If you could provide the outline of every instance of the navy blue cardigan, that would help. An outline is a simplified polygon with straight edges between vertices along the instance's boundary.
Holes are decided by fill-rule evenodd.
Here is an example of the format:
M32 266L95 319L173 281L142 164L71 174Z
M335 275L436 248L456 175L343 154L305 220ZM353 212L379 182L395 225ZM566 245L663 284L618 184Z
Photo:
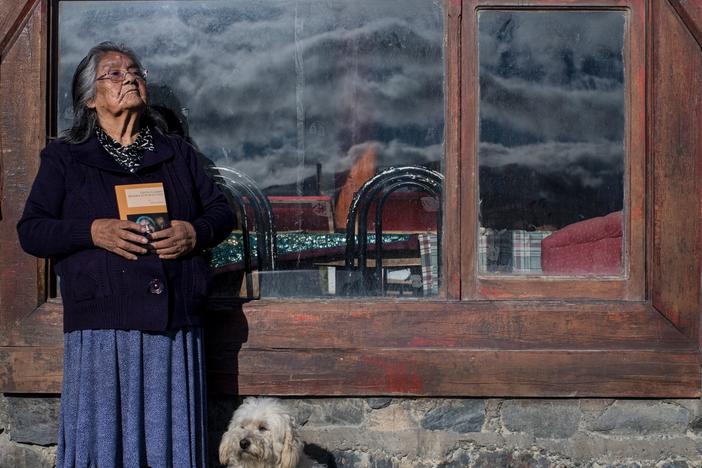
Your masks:
M41 163L22 217L17 226L20 242L25 251L38 257L56 259L55 267L59 276L64 310L64 332L85 329L134 329L148 331L162 331L181 327L202 325L202 310L207 294L210 271L201 249L215 245L226 237L234 226L235 217L225 197L203 170L192 147L181 138L154 133L154 151L146 151L140 168L134 173L127 172L103 149L95 136L78 146L58 140L48 145L41 153ZM196 235L196 248L187 255L175 260L162 260L154 253L139 255L136 261L126 259L93 245L90 231L93 220L101 218L119 218L114 186L123 184L163 182L170 219L192 222Z

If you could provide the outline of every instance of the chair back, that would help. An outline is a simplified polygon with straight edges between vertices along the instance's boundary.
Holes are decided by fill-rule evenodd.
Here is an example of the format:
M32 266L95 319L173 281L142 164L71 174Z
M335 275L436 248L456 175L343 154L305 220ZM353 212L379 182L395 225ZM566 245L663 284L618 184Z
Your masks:
M417 166L403 166L386 169L365 182L354 195L349 210L346 227L345 271L347 275L343 292L348 295L369 294L384 294L384 285L382 265L382 214L385 203L390 195L401 188L412 187L428 193L439 200L441 206L443 179L443 175L437 171ZM368 232L368 220L371 207L375 202L375 267L372 271L367 268ZM437 212L437 250L441 252L441 208ZM440 254L438 258L440 272Z

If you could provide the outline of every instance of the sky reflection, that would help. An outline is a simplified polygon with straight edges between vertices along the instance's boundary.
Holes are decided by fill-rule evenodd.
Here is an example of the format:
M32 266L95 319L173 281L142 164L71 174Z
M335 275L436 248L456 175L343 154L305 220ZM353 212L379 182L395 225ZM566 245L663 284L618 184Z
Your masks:
M347 1L333 0L307 1L239 1L193 2L60 2L59 128L64 130L70 123L70 78L77 64L91 46L105 39L124 43L136 50L149 70L151 103L166 105L186 120L193 141L216 164L234 167L250 175L270 194L309 194L318 188L333 196L358 154L371 150L377 152L378 168L401 164L423 164L439 169L443 155L443 14L440 0ZM311 184L321 167L322 180Z
M479 147L481 222L483 226L501 229L532 229L543 227L551 230L581 220L623 209L624 143L624 66L623 57L625 17L624 12L510 12L489 11L479 13L480 90L480 140Z

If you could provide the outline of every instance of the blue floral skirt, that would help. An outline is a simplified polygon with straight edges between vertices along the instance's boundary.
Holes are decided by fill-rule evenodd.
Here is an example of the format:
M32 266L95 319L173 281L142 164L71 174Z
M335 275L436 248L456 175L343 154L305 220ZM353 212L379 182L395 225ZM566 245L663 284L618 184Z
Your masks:
M89 330L69 332L64 335L64 371L56 466L60 468L141 468L145 467L158 468L204 468L206 464L206 400L202 330L194 328L164 333L114 330Z

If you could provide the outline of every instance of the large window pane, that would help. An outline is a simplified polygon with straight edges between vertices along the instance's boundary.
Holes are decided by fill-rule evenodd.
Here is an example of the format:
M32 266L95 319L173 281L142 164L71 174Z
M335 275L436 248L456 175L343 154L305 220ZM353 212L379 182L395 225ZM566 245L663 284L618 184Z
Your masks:
M596 12L553 11L484 11L479 13L480 108L479 113L480 272L486 274L583 275L613 276L622 275L622 216L624 193L625 66L623 56L626 14L622 11Z
M438 294L440 202L416 183L389 194L382 213L382 267L375 276L357 271L358 259L351 268L344 267L348 234L357 246L362 243L356 227L347 232L347 218L353 195L370 178L393 166L423 167L440 174L443 157L444 119L443 12L439 2L420 0L313 1L241 0L229 1L60 2L58 120L60 130L70 125L70 76L90 46L104 40L123 42L136 50L149 70L149 98L169 120L174 131L187 135L229 184L249 178L267 199L276 233L272 250L278 251L275 264L256 257L256 248L266 241L255 233L262 223L249 225L253 269L261 271L249 277L264 296L328 296L378 294L420 296ZM227 241L211 252L218 294L238 293L245 268L242 229L235 230ZM375 266L375 208L369 211L368 266ZM244 194L249 223L256 219L252 196Z

